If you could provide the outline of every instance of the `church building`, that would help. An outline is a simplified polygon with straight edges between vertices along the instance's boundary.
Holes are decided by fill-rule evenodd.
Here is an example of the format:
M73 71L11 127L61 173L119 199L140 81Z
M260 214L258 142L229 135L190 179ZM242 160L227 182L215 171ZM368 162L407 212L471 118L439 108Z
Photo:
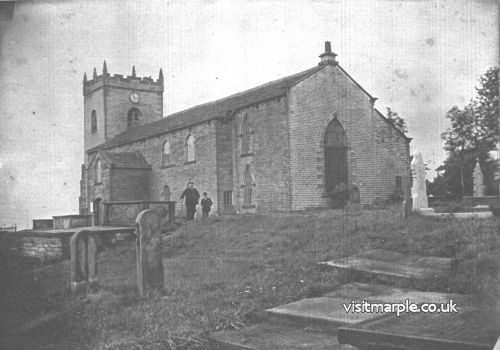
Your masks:
M318 65L293 75L211 102L163 117L164 76L161 69L157 80L137 77L134 68L131 76L110 75L104 61L102 75L97 75L95 67L91 81L85 74L83 84L84 106L84 144L85 152L81 183L80 213L101 213L96 224L103 223L102 207L105 202L178 200L177 210L184 211L180 195L191 179L200 193L207 192L214 202L212 210L217 213L234 212L287 211L332 206L329 194L341 185L355 190L362 205L408 194L411 180L409 147L410 139L392 125L374 106L376 100L340 66L327 41Z

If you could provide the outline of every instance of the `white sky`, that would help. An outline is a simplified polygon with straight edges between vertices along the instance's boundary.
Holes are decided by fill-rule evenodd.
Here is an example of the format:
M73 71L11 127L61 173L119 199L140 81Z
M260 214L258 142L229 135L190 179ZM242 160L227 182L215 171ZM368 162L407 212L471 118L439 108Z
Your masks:
M157 77L161 66L165 75L164 111L165 115L316 66L325 41L329 39L340 63L371 95L379 98L375 105L382 113L387 105L406 119L413 148L422 151L424 160L434 170L445 158L440 137L446 126L445 113L454 105L464 106L472 97L479 78L490 66L498 65L498 12L495 0L340 0L170 1L157 0L139 1L42 1L18 3L12 22L0 24L2 39L0 53L0 104L2 111L0 119L0 225L17 223L19 227L31 226L31 219L78 212L80 166L83 160L83 110L82 79L84 71L91 77L93 66L101 71L104 58L111 74L129 75L134 64L138 75Z

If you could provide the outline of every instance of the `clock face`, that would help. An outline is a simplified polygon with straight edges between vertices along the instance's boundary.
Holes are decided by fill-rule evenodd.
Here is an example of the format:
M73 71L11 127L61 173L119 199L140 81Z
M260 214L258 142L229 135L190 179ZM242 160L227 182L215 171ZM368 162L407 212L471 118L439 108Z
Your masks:
M139 103L140 98L138 94L135 92L131 92L129 96L129 98L131 102L132 103L137 104L135 103Z

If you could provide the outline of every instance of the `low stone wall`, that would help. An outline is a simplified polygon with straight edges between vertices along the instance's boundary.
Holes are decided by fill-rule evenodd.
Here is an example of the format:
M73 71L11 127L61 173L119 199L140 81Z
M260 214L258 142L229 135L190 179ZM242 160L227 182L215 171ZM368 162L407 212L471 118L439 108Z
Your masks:
M92 214L87 214L81 215L77 214L79 215L75 215L53 216L54 225L53 223L54 229L65 229L72 228L85 227L92 226Z
M465 206L469 206L471 207L479 205L487 205L500 206L500 196L483 196L479 197L469 196L464 196L463 199L463 203Z
M60 260L69 258L68 241L64 242L64 239L57 237L48 238L46 237L24 237L22 241L22 250L24 255L26 256L39 258L40 260L45 261Z
M23 232L20 238L18 252L25 256L37 258L43 262L47 262L58 261L70 258L69 242L72 232L51 233L33 232Z

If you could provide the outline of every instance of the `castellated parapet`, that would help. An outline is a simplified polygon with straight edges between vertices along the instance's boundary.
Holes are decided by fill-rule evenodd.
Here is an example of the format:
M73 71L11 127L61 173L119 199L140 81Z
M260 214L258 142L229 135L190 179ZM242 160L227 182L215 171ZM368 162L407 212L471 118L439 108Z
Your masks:
M83 86L83 95L85 96L105 86L108 86L130 90L145 91L154 91L162 93L164 90L164 82L162 70L160 69L159 77L156 81L150 77L135 77L135 69L133 69L133 75L125 77L120 74L115 74L111 76L107 71L105 64L102 75L97 76L95 68L94 71L93 79L87 80L86 74L84 75Z

